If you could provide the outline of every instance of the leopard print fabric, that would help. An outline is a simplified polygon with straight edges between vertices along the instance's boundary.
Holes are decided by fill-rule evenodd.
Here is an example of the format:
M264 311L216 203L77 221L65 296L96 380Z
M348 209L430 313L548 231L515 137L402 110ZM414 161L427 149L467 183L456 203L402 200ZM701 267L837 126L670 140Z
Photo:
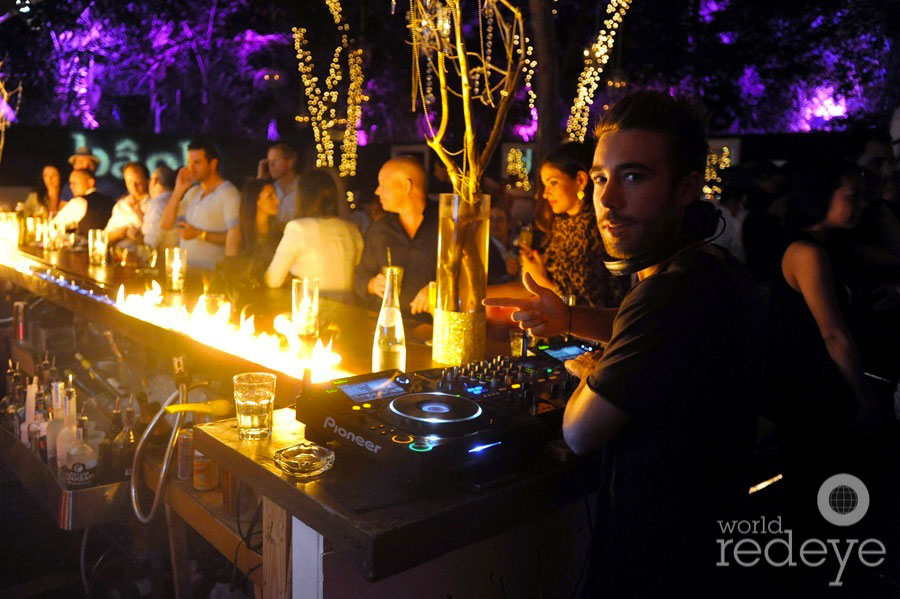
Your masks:
M549 277L559 289L562 296L575 295L577 305L585 305L593 307L617 307L630 289L630 277L618 277L611 275L602 263L603 247L593 210L587 209L572 217L565 214L554 216L549 234L544 236L541 249L545 267Z

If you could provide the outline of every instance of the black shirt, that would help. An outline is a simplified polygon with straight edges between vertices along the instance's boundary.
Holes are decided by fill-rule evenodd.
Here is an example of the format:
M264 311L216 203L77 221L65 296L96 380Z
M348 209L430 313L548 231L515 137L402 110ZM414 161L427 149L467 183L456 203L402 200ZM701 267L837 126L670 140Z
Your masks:
M393 265L402 267L403 271L400 298L400 307L403 312L409 312L409 305L421 289L436 277L438 230L438 206L427 200L423 220L413 238L409 238L396 213L391 213L371 225L367 231L362 256L354 274L354 289L358 297L368 306L377 309L381 303L381 299L369 293L367 287L370 279L381 272L383 267L387 265L387 248L390 247Z
M596 393L628 414L631 419L604 450L589 589L627 596L652 596L665 590L653 585L675 585L697 568L712 567L715 562L715 520L730 517L749 489L748 469L756 423L752 407L762 316L750 278L741 265L729 256L712 255L706 249L697 249L680 254L667 269L640 282L626 296L614 321L612 338L587 385Z

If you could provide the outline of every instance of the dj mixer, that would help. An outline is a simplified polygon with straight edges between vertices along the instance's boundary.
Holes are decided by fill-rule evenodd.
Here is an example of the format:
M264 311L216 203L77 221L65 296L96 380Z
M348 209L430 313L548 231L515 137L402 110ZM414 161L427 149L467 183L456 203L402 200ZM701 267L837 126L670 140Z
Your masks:
M562 416L567 399L579 382L565 371L563 361L597 349L586 343L573 342L554 345L538 345L528 357L500 357L450 368L439 368L408 373L392 370L339 379L323 384L305 384L296 401L296 418L306 424L306 437L319 443L335 441L356 451L410 473L462 470L483 463L520 454L527 449L539 449L544 443L560 436Z

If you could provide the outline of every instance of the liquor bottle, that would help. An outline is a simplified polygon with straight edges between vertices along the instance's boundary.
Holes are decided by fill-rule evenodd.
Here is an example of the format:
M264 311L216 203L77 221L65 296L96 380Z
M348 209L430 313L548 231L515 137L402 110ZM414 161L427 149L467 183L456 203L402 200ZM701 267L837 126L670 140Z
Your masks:
M84 441L84 431L83 427L76 427L75 444L67 451L66 470L66 487L70 490L77 490L91 487L95 484L97 460L96 453L92 447Z
M383 300L377 323L373 341L372 358L372 368L373 372L391 369L405 370L406 364L406 350L404 329L399 302L399 269L390 267L385 269L386 275L385 287Z
M52 359L48 372L51 384L55 383L59 381L59 375L58 370L56 366L56 355Z
M23 381L24 379L18 369L18 364L16 364L15 371L13 375L9 401L4 414L5 424L10 431L19 439L20 434L19 430L20 426L19 412L20 408L23 404Z
M51 382L51 396L52 416L49 422L47 432L47 446L48 464L55 473L58 469L58 462L59 456L57 450L56 444L59 433L65 425L65 414L64 399L65 387L64 383L58 382Z
M119 407L119 398L117 398L112 414L112 421L107 436L98 444L98 483L105 484L118 481L119 477L115 470L115 466L113 462L113 441L123 428L122 410Z
M6 371L5 382L5 395L0 401L0 411L5 414L6 409L10 405L13 394L15 383L15 378L16 372L13 366L13 362L10 358L8 370Z
M44 388L49 388L50 382L50 374L51 362L49 356L49 352L46 352L40 365L40 369L39 384Z
M20 420L20 439L23 444L29 445L28 433L30 424L34 421L35 413L35 399L38 387L37 377L34 377L27 386L26 391L26 397L23 415Z
M77 399L74 387L66 387L64 402L64 423L62 428L59 432L56 439L57 471L59 476L64 480L66 473L68 452L76 444L77 414L76 409Z
M0 401L0 420L2 420L2 426L15 433L15 429L10 412L15 416L17 394L16 393L16 370L11 359L9 361L9 367L6 372L5 381L5 395Z
M46 439L48 422L45 417L46 409L46 404L45 395L42 390L37 392L35 402L35 414L34 419L28 426L29 445L32 452L39 457L45 464L47 461L47 443Z
M134 407L130 406L125 411L125 419L123 428L112 441L112 462L113 466L112 473L114 480L119 480L130 477L137 440L134 426L135 416Z

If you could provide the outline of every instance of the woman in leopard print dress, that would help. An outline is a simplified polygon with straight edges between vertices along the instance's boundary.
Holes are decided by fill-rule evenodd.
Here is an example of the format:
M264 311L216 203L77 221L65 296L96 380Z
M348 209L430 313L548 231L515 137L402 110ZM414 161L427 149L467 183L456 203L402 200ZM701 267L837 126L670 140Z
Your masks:
M591 183L588 172L592 157L591 149L583 143L569 142L554 149L541 164L540 176L543 190L536 218L537 227L544 232L539 251L524 247L521 252L523 273L530 273L538 284L553 289L561 298L574 294L577 304L595 307L617 307L630 287L630 277L613 277L602 263L603 247L591 199Z

